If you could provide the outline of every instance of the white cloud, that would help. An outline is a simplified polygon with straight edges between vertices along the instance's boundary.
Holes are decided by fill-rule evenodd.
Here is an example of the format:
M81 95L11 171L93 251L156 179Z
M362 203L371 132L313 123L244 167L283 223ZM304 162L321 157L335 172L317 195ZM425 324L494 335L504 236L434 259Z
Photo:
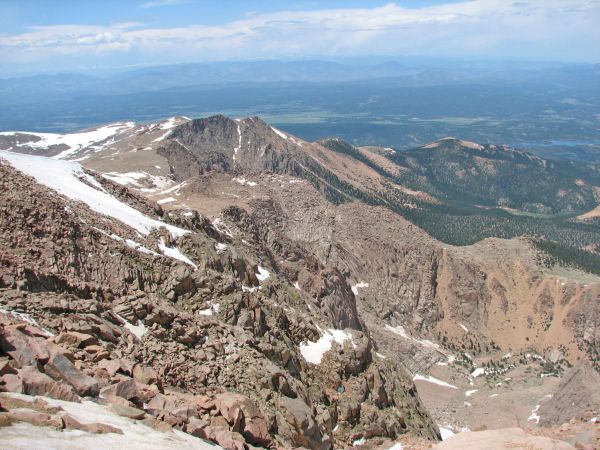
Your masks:
M600 46L600 2L593 0L531 0L524 2L500 0L477 0L411 9L392 3L379 7L277 12L249 14L240 19L216 26L196 25L183 27L155 28L135 23L125 23L102 26L64 25L34 27L21 34L0 35L0 57L6 62L31 63L59 55L102 56L108 59L111 55L126 54L161 62L165 55L183 60L276 57L305 57L365 55L383 55L533 57L552 59L598 60L597 50ZM176 3L176 0L156 0L143 4L149 7Z
M181 4L185 2L185 0L154 0L152 1L146 2L139 5L139 8L145 9L152 8L160 7L177 5Z

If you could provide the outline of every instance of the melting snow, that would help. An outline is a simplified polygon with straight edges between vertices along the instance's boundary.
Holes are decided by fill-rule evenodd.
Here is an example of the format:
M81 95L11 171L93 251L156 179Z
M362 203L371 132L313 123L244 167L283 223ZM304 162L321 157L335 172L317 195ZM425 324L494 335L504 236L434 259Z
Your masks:
M474 394L474 393L478 391L478 389L474 389L472 390L468 390L465 392L465 396L468 397L469 397Z
M399 325L395 327L391 326L387 324L385 326L389 331L402 337L406 339L417 343L425 347L436 349L439 349L439 345L428 340L421 340L414 338L407 334L403 327Z
M258 266L258 272L259 272L256 276L259 281L264 281L270 277L270 273L267 270L260 266Z
M528 421L533 421L537 424L539 424L540 417L537 413L540 407L540 405L536 405L531 412L531 414L528 418Z
M159 129L164 130L169 130L173 128L178 125L177 122L177 117L171 117L166 120L160 123L160 125Z
M387 357L384 355L380 353L376 352L375 354L377 354L375 355L382 359L386 359Z
M168 197L157 201L158 204L160 205L169 203L177 201L176 200L176 199L172 197Z
M36 149L43 149L57 145L65 145L69 147L68 149L63 151L54 157L56 159L61 159L69 156L81 149L106 140L110 137L135 126L134 122L127 122L125 123L117 123L108 125L92 130L66 134L42 133L18 132L24 134L39 137L39 141L17 144L18 147L28 147ZM2 132L0 135L14 135L16 132Z
M103 172L102 176L118 184L123 185L132 185L137 187L141 187L138 181L147 177L149 175L144 172L128 172L124 173L112 172L104 173Z
M486 372L485 368L476 368L471 374L472 377L477 377L485 374Z
M223 253L227 248L228 247L226 244L220 243L216 243L215 246L216 252L219 254Z
M130 322L129 322L121 316L117 315L124 323L124 327L132 333L137 339L141 341L143 337L147 332L147 328L141 320L138 321L138 325L134 325Z
M163 253L165 255L189 264L197 270L197 265L195 264L176 247L168 247L164 244L164 240L161 238L160 243L159 241L158 246Z
M443 441L455 435L455 433L449 428L447 428L439 426L441 437Z
M468 333L469 331L467 327L462 324L459 323L459 325L464 331Z
M239 123L237 124L238 142L238 146L234 148L234 152L233 159L235 162L239 149L240 151L241 147L242 136L240 128Z
M300 291L301 291L301 289L297 280L294 284L294 288Z
M455 362L456 358L456 356L451 354L447 356L447 361L441 361L436 363L436 365L442 366L446 366Z
M232 181L236 182L242 185L246 185L252 187L256 186L258 184L255 182L249 181L247 180L243 177L234 177L236 178L232 178Z
M277 129L273 127L270 128L279 136L286 140L288 140L288 136L284 133Z
M403 450L404 448L402 443L396 443L391 447L387 450Z
M258 286L250 287L243 285L242 286L242 291L244 292L248 292L252 293L257 291L261 288Z
M135 229L142 234L147 235L151 229L163 226L167 228L174 237L183 235L190 232L189 231L152 219L107 193L94 188L81 181L80 177L85 175L81 166L77 163L52 159L44 157L17 154L0 150L0 157L6 159L18 170L33 177L40 183L71 199L85 202L92 210L114 218Z
M360 282L356 284L352 286L351 285L351 289L354 294L354 295L358 295L358 289L360 288L364 288L369 287L369 283L364 282Z
M156 193L155 195L163 195L174 192L176 196L177 195L179 194L179 190L185 186L187 182L183 181L185 182L183 182L161 192Z
M96 434L75 430L63 430L59 431L48 427L39 427L24 423L16 423L9 427L2 428L2 447L6 448L23 449L42 448L50 450L102 449L103 450L135 448L174 450L181 449L212 450L221 449L219 447L183 432L175 429L168 433L163 433L145 425L138 421L119 416L103 406L91 401L83 401L79 403L62 401L46 397L36 397L44 400L52 406L59 406L78 421L85 424L94 423L102 423L113 426L122 430L123 434L112 433ZM20 394L6 394L27 401L32 401L32 397Z
M0 313L8 315L9 314L16 318L20 320L28 323L40 329L48 336L54 336L54 334L47 330L43 329L35 319L29 314L11 310L0 309Z
M418 374L417 374L413 377L413 381L425 381L431 383L436 384L440 386L449 388L453 389L457 389L457 387L453 385L443 381L431 376L426 376Z
M334 341L341 345L347 340L353 339L351 333L343 330L331 329L326 329L323 333L319 340L315 342L309 342L300 344L299 348L302 355L307 362L318 365L320 364L325 353L330 350Z
M215 218L212 222L213 227L219 232L233 238L233 235L227 226L220 218Z
M211 303L211 304L210 308L198 311L197 314L207 316L211 316L215 313L218 313L220 309L220 304L218 303Z

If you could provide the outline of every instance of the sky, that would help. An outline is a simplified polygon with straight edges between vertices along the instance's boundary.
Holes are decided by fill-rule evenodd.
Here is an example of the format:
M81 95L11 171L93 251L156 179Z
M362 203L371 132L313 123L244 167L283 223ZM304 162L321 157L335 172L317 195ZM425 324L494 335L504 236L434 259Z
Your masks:
M582 62L600 63L600 0L433 0L411 1L337 0L319 1L297 0L104 0L0 0L0 77L24 74L88 71L188 62L272 59L335 59L376 57L400 60L404 57Z

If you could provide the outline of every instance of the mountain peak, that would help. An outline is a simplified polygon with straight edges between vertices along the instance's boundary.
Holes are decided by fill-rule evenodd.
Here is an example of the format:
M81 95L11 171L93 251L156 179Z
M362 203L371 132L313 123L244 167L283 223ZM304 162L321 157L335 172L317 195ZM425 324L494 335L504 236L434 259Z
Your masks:
M437 140L431 143L425 145L420 148L426 149L443 148L454 147L458 146L477 150L481 150L485 147L483 145L475 142L460 139L452 136L448 136Z

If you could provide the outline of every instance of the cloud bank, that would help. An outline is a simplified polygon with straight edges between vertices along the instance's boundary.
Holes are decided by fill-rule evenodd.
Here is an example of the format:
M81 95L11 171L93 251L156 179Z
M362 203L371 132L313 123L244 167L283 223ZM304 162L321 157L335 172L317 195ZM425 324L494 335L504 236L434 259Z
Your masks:
M31 27L19 34L0 34L0 58L7 64L42 64L60 57L67 61L83 60L110 61L127 59L134 63L149 62L153 63L208 59L212 60L270 58L340 57L369 55L392 56L396 55L495 58L522 58L593 61L600 61L600 0L532 0L528 1L478 0L418 8L406 8L394 2L378 7L274 12L250 15L223 24L160 28L133 22L89 26L84 24L71 24ZM180 0L156 0L139 5L145 9L181 2Z

